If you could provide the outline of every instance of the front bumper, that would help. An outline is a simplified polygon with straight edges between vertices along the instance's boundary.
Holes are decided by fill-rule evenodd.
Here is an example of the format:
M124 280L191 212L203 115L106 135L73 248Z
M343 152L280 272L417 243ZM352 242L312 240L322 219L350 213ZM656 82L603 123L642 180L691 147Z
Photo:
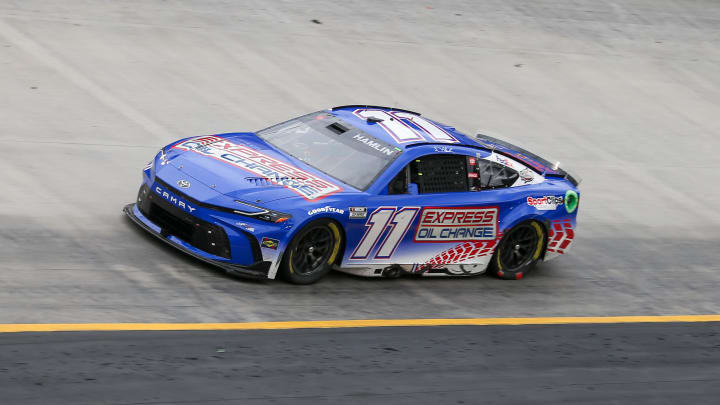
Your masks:
M191 246L170 234L165 234L161 228L152 222L142 214L135 203L131 203L126 205L123 209L124 213L135 223L152 235L183 252L198 259L221 268L230 274L242 277L261 279L268 278L268 273L271 263L268 261L260 261L247 265L241 265L228 262L219 257L216 260L213 255L201 251Z

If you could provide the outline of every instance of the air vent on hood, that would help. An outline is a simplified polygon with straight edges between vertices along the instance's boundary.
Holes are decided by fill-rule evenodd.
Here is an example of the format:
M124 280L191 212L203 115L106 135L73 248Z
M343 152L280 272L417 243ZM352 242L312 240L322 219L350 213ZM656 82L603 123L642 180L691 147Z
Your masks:
M245 180L250 183L258 187L271 186L275 185L271 182L271 181L265 178L259 177L246 177Z
M334 123L329 125L326 127L337 134L341 134L348 131L348 128L347 128L342 125L338 123Z

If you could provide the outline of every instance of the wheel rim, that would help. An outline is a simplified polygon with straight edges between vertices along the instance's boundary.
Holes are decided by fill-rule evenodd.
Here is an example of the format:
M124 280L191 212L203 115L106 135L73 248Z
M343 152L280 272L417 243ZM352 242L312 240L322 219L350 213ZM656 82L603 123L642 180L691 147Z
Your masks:
M302 275L307 275L321 268L323 263L327 261L332 251L333 243L333 238L330 230L325 227L316 227L311 229L301 237L293 250L291 258L293 271Z
M517 269L527 264L531 261L538 246L539 238L536 230L532 226L525 224L515 228L507 235L502 250L501 248L500 257L503 269L510 271Z

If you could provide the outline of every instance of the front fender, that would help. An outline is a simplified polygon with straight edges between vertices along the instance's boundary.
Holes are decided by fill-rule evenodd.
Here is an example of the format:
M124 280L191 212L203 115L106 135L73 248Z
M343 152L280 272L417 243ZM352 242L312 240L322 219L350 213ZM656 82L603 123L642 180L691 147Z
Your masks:
M297 234L299 232L308 225L316 221L325 219L331 221L337 225L341 239L341 243L338 254L338 257L342 258L344 254L345 244L347 237L342 214L335 214L333 215L309 215L303 218L302 222L296 222L293 227L285 232L279 244L277 257L270 270L271 278L274 278L282 261L288 247L293 239Z

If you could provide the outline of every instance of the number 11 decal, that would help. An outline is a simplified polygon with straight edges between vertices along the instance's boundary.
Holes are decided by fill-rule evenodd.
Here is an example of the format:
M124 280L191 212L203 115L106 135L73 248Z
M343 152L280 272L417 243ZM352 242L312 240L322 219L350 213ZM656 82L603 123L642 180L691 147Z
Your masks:
M356 109L353 114L363 119L374 118L381 120L378 123L388 134L394 138L397 143L403 143L413 141L421 141L458 143L456 142L460 142L444 129L432 122L416 114L402 111L388 111L376 109Z
M385 233L385 229L389 226L390 230L378 249L374 257L380 259L386 259L392 256L400 242L404 238L420 209L420 207L404 207L398 210L398 207L390 207L380 206L369 217L365 225L366 229L365 233L349 259L367 259L373 249L378 243L381 236Z

